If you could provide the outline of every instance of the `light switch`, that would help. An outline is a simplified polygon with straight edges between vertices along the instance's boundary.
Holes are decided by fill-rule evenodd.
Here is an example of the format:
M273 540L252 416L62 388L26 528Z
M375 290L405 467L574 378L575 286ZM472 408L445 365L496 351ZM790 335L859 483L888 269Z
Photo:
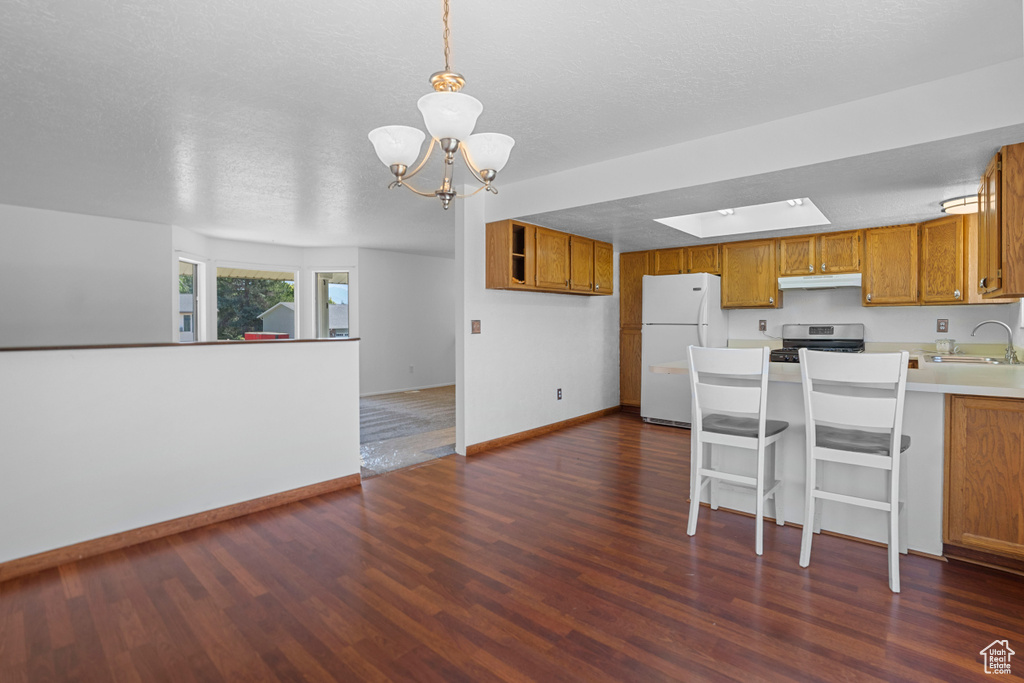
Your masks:
M481 334L481 320L471 320L471 334Z

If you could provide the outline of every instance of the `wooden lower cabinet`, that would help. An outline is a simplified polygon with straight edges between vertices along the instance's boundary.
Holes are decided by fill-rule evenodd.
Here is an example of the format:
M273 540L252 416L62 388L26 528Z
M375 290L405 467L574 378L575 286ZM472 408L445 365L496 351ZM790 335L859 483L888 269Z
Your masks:
M642 370L641 349L641 329L620 329L620 405L640 407Z
M946 480L944 540L947 544L1018 560L1024 560L1024 399L1015 399L952 395L947 397L946 436Z

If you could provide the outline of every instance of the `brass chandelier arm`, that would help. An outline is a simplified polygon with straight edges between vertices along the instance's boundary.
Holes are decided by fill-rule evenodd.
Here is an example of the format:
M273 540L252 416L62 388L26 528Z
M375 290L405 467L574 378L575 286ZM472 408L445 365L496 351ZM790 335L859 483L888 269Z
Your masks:
M403 181L416 175L424 166L430 157L434 148L434 143L437 142L436 138L432 138L428 148L428 152L412 172L405 174L402 179Z
M468 198L473 196L486 189L489 189L496 194L496 190L494 190L485 185L482 185L474 191L470 193L466 194L457 194L455 198Z
M434 197L436 193L432 192L424 192L417 189L413 187L407 183L403 182L399 184L396 180L389 185L389 189L396 187L404 187L418 195L426 197Z
M460 145L460 150L465 163L477 181L484 184L485 186L489 184L482 176L480 170L475 167L467 153L464 145Z

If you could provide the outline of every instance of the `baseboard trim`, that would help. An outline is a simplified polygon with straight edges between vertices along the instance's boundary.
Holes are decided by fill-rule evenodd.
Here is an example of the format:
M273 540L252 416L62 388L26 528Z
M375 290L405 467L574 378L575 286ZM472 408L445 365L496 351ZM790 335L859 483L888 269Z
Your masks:
M182 517L106 536L0 563L0 582L41 571L86 558L257 512L316 496L360 485L360 473L350 475Z
M640 406L636 406L624 404L620 406L622 412L628 414L636 415L640 415Z
M412 387L401 389L394 389L360 394L360 398L377 396L396 393L400 393L453 386L456 386L450 382L445 382L445 383Z
M620 412L621 406L616 405L608 408L543 426L491 440L470 445L466 447L466 456L476 455L500 447L569 427L602 417Z
M944 543L943 548L944 554L948 559L983 566L1024 576L1024 561L1014 558L1002 556L949 543Z
M821 534L874 546L884 548L888 548L887 542L885 543L828 530L822 529ZM942 555L937 555L918 550L908 549L907 554L919 556L939 561L946 562L947 558ZM751 518L756 518L755 514L722 506L720 506L718 511L723 511ZM786 521L785 525L797 528L802 530L804 525L790 521ZM770 521L774 524L776 520L773 516L763 515L764 520ZM710 504L706 502L700 502L701 507L710 509Z

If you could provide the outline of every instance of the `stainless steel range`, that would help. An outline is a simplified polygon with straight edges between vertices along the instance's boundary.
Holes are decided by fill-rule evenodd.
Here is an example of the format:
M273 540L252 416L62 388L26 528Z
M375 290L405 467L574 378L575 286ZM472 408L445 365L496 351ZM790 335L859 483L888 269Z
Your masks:
M799 363L798 353L800 348L807 348L811 350L852 353L864 352L864 325L860 323L849 324L784 324L782 328L783 336L783 348L772 350L769 361Z

